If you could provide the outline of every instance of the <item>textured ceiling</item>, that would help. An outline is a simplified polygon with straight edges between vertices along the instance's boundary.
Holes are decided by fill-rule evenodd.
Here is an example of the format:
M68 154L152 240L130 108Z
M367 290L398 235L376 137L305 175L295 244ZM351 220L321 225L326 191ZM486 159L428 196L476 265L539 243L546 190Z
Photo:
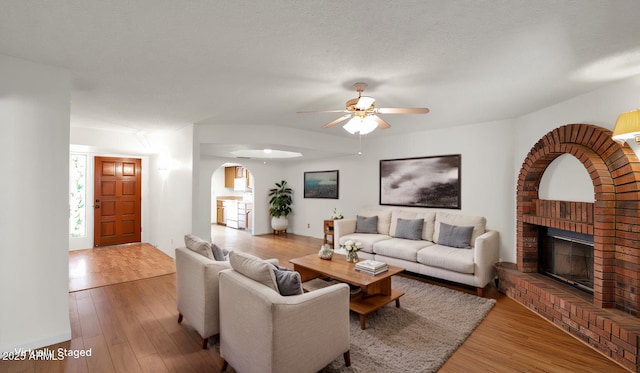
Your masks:
M357 80L369 83L366 94L376 97L378 107L430 107L431 114L383 117L392 124L392 129L373 132L378 135L503 119L528 113L620 79L640 73L640 0L547 0L525 1L510 0L328 1L282 1L70 0L64 1L0 0L0 53L69 69L73 77L71 126L94 127L138 131L163 130L182 127L190 123L274 125L349 136L340 126L321 131L320 125L339 116L331 114L295 114L305 110L342 109L346 100L357 96L352 86Z

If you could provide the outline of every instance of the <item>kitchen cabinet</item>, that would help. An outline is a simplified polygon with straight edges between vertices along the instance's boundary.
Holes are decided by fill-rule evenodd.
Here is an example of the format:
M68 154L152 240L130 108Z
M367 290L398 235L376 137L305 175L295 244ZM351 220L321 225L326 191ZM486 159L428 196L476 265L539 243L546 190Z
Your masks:
M245 202L240 197L228 196L223 197L218 197L216 201L216 224L225 225L230 228L241 229L251 228L251 223L250 216L252 212L252 203Z
M225 183L224 181L225 188L234 188L234 184L236 172L236 167L225 167Z
M216 223L221 225L225 225L224 205L222 200L217 200L216 203Z
M231 188L235 190L244 190L247 188L251 188L251 179L249 171L245 168L240 166L230 166L225 168L225 188ZM241 187L236 181L238 179L243 179Z

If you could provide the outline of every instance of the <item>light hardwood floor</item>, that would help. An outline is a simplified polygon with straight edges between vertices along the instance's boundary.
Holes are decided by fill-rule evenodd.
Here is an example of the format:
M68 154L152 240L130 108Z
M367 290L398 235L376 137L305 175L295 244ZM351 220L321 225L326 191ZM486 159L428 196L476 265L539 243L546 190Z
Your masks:
M219 372L222 362L215 348L201 350L201 340L186 319L178 325L175 296L175 273L135 280L69 293L72 341L50 346L49 350L66 349L92 349L91 358L67 359L55 361L37 361L31 360L16 362L0 361L0 373L11 372ZM440 372L627 372L625 370L509 298L499 293L492 284L485 291L485 296L497 299L497 303L487 317L443 366ZM214 241L222 247L249 252L264 258L278 258L282 264L290 267L289 259L318 251L322 240L292 235L278 235L251 236L245 232L214 226L212 232ZM419 278L424 281L475 294L475 289L440 283ZM130 262L126 246L120 249L123 263ZM162 266L173 265L172 259L162 253ZM112 266L120 266L111 254Z
M169 261L166 254L147 243L135 243L133 244L103 247L94 249L74 250L69 253L69 292L110 285L168 274L175 272L175 265L173 261Z

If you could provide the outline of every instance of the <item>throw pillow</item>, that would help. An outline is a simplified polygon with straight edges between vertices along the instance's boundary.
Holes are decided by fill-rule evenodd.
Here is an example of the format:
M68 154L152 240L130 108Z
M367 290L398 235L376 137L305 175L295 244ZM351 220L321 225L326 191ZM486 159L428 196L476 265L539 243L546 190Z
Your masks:
M186 247L191 250L212 260L215 260L212 250L211 244L209 242L205 241L198 237L191 234L184 235L184 238Z
M302 281L299 273L291 270L287 268L278 266L272 264L273 269L275 276L278 289L280 294L284 296L287 296L303 294Z
M413 240L421 240L424 222L424 219L407 219L397 218L396 234L396 238L403 238Z
M222 249L218 246L215 244L211 244L212 253L216 261L223 261L227 260L227 256L225 253L226 250ZM228 250L227 253L228 255Z
M236 271L249 278L265 285L276 291L278 291L274 272L270 263L252 255L243 252L231 251L229 254L229 259L231 267Z
M363 216L357 215L356 226L355 233L371 233L375 234L378 233L377 230L378 220L378 216L365 217Z
M451 247L468 249L471 248L471 238L473 231L474 226L455 226L440 222L440 230L437 244Z

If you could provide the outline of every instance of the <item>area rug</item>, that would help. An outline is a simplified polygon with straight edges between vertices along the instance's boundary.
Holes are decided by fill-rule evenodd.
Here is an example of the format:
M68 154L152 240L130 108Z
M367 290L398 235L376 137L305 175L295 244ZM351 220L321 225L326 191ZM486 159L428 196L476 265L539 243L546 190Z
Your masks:
M481 322L495 304L495 300L481 297L399 276L393 276L393 287L406 293L400 300L401 308L396 308L393 302L368 316L365 330L360 329L358 315L351 313L350 331L351 345L351 366L347 368L341 355L332 364L321 371L322 373L347 372L436 372Z

